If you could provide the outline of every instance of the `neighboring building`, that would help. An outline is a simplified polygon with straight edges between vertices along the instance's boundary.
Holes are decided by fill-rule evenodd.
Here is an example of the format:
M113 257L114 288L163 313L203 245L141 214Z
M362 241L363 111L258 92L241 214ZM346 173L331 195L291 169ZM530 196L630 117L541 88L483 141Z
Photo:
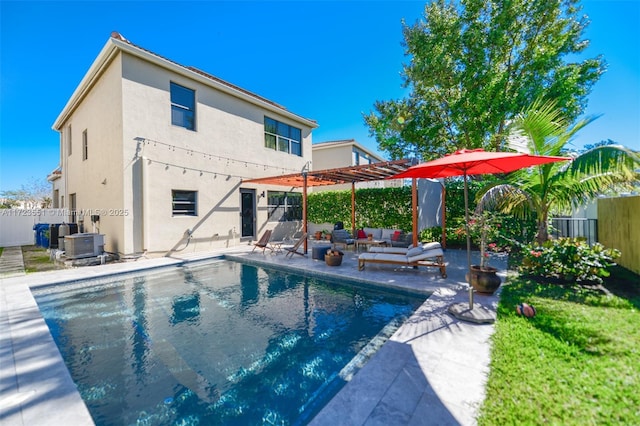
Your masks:
M62 173L61 167L58 167L52 172L47 176L47 180L52 184L52 205L51 207L55 209L60 208L64 208L64 196L62 191L64 188L64 181ZM62 148L60 151L61 153L60 164L62 164Z
M317 125L315 121L297 115L273 102L192 67L186 67L133 44L114 31L52 126L60 135L60 166L48 177L53 186L54 206L69 209L69 221L79 223L87 233L94 230L105 235L105 250L121 255L162 254L183 250L192 251L231 246L254 239L267 228L283 222L300 219L299 194L282 193L282 188L242 184L246 179L300 171L312 160L312 131Z
M330 141L312 144L312 170L321 170L355 166L387 161L368 150L353 139L346 140ZM393 187L402 185L402 180L384 180L378 181L360 182L356 183L356 188L370 188ZM346 184L344 185L338 185L314 187L312 191L342 190L351 189L351 185Z

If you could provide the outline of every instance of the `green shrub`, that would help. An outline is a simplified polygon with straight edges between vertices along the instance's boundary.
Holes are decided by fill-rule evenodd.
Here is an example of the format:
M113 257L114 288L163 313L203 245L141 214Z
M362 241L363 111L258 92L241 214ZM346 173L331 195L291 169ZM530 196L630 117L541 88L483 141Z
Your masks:
M412 204L411 187L403 187L379 188L365 188L357 189L355 193L356 203L356 228L369 227L394 228L408 231L412 230ZM315 223L333 223L342 221L346 229L352 229L351 206L351 190L343 190L339 191L327 191L311 193L308 198L308 221Z
M434 227L421 230L419 234L419 241L426 242L438 242L442 243L442 228L438 226Z
M536 244L524 245L522 251L522 261L519 268L520 272L525 275L554 278L562 282L573 282L577 281L603 283L603 277L609 277L608 268L615 265L614 260L621 255L618 249L605 248L600 242L590 246L582 239L562 238L548 241L541 247Z

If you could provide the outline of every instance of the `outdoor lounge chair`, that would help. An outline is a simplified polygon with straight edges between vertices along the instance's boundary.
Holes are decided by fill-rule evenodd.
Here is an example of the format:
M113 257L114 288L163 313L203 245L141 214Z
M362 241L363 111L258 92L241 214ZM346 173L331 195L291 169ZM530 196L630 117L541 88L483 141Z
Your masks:
M346 250L350 244L355 246L355 241L347 230L341 229L337 229L337 230L332 231L331 241L335 245L333 246L342 245Z
M405 253L374 252L374 251L363 253L358 257L358 270L363 271L366 263L377 263L410 266L416 268L419 266L432 267L436 267L440 269L440 273L443 279L447 277L443 251L441 247L425 249L422 246L410 249Z
M274 250L269 246L269 242L272 232L272 230L266 230L258 241L253 244L254 246L252 253L257 248L261 248L263 253L264 253L265 249L267 249Z
M376 253L399 254L407 254L411 247L408 248L404 247L392 247L374 246L370 246L368 250L369 253ZM437 242L431 242L427 243L423 243L421 246L423 250L440 249L442 248L441 244Z
M303 233L302 235L296 242L292 247L286 247L287 252L284 257L291 255L292 258L294 253L305 257L305 253L297 251L302 244L307 238L307 233Z

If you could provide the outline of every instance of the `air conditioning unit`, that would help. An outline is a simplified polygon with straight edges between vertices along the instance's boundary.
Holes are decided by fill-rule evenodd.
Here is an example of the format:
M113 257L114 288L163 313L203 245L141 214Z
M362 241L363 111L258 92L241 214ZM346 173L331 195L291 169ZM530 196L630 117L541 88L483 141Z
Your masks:
M64 236L64 242L65 254L67 258L73 259L97 256L102 254L104 250L104 235L95 233L81 233Z

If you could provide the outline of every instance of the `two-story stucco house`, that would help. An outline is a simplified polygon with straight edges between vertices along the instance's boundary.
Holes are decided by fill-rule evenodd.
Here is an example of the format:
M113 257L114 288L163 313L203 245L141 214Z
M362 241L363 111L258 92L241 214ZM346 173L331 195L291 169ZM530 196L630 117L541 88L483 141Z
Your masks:
M54 205L69 210L69 220L81 224L86 232L98 232L105 235L105 250L124 256L146 254L161 255L177 251L195 251L237 245L257 237L271 222L294 221L299 219L300 196L277 187L243 184L247 179L301 171L311 160L312 131L317 125L315 121L302 117L269 100L192 67L186 67L131 43L114 31L55 121L53 128L60 133L60 164L52 176Z

